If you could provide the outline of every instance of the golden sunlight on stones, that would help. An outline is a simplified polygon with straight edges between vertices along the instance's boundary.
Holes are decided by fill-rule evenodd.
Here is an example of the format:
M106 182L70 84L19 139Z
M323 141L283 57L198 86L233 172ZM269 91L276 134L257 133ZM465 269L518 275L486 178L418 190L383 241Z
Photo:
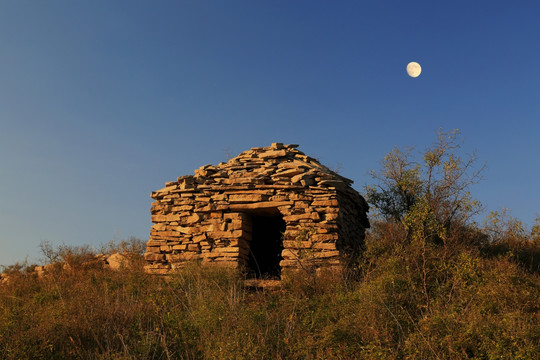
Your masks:
M227 162L216 166L206 165L196 170L194 176L183 176L172 182L167 182L165 188L152 193L153 202L151 211L153 225L145 256L148 271L155 274L166 274L187 261L196 261L241 269L248 267L254 244L260 238L254 239L257 218L277 217L284 227L278 234L278 241L282 242L280 251L276 255L280 270L298 269L308 265L316 268L346 265L348 257L357 253L363 244L365 229L370 226L366 215L368 208L367 202L351 186L352 181L343 177L296 149L298 145L286 145L275 143L268 147L258 147L244 152Z

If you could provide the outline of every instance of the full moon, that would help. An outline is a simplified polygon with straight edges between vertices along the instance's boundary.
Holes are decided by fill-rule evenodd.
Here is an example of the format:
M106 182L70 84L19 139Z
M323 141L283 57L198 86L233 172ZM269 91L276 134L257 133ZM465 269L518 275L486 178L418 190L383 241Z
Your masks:
M420 65L416 62L411 62L407 65L406 70L409 76L414 78L418 77L421 73L422 69Z

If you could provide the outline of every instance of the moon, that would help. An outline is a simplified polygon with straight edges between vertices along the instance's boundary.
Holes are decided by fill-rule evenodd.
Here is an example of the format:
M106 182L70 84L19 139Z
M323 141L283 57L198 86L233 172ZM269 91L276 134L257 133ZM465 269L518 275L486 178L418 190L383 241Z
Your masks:
M422 69L419 63L415 62L411 62L407 65L406 70L409 76L414 78L418 77L421 73Z

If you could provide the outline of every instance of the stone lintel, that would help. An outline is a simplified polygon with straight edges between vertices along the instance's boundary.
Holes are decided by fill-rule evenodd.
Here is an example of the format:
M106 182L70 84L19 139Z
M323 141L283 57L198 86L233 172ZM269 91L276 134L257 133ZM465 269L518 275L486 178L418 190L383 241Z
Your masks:
M283 201L275 202L270 201L266 202L260 202L244 204L231 204L229 205L229 209L235 211L252 210L263 209L276 208L282 206L292 205L295 204L291 201Z

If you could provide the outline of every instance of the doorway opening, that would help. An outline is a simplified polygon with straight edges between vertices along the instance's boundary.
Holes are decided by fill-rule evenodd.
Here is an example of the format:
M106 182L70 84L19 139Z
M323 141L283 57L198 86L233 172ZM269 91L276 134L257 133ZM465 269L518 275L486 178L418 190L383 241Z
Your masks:
M252 238L250 243L249 266L248 276L263 279L280 278L281 274L280 262L282 259L283 241L282 236L285 231L286 227L285 221L281 215L275 216L266 216L252 215Z

